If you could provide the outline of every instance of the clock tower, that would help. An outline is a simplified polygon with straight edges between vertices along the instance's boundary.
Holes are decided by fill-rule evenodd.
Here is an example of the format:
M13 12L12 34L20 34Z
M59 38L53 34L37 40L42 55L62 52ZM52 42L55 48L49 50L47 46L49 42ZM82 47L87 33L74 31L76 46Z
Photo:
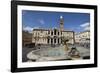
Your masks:
M63 16L60 16L60 31L63 31L64 29L64 21Z

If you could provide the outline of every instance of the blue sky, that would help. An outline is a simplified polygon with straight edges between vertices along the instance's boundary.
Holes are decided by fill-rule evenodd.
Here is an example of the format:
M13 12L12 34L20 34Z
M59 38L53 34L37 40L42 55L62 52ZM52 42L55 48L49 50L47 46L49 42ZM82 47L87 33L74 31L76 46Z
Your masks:
M90 14L86 13L76 13L72 12L74 13L70 12L52 12L48 11L50 12L46 11L34 11L30 10L32 11L27 10L23 10L22 13L22 19L23 29L29 31L30 31L35 28L45 28L46 29L51 28L55 28L53 27L59 28L59 24L60 16L63 16L64 20L64 29L67 30L72 30L76 32L81 32L82 31L89 30L90 26Z

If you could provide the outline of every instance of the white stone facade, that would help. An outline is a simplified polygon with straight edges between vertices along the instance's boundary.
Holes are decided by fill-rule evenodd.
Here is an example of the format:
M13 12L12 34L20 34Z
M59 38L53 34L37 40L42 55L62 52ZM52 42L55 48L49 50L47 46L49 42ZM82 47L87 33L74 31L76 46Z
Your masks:
M90 31L85 31L80 33L79 33L75 35L75 42L78 43L90 43Z
M61 44L62 43L62 39L63 37L69 40L68 43L73 44L74 44L74 32L72 31L61 31L58 29L51 29L53 30L49 29L51 30L41 29L34 29L32 35L32 42L38 44Z

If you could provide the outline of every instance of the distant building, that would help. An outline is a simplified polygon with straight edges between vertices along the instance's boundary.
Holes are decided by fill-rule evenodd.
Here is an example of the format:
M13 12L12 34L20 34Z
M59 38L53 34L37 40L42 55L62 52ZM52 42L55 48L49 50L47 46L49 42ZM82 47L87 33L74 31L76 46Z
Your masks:
M70 44L74 44L75 39L74 38L74 33L75 32L71 31L64 30L64 21L62 15L60 18L60 28L48 29L33 29L32 36L32 43L39 44L61 44L64 37L65 38L69 40L68 43Z
M27 46L28 44L32 43L32 34L31 34L27 31L21 31L23 32L22 35L23 40L22 41L23 46Z
M77 34L75 34L75 43L84 44L90 44L90 31L83 31L85 32L81 32Z

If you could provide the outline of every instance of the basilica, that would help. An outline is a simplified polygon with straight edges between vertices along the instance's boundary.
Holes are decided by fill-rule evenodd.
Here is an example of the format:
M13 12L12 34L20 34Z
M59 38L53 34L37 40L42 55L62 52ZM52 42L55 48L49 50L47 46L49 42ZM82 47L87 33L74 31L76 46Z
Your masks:
M60 16L59 21L59 28L50 29L46 29L45 27L45 29L41 28L37 29L33 29L32 34L32 43L46 45L53 45L51 44L56 45L62 44L64 39L67 39L69 41L66 43L73 44L75 43L75 40L74 31L65 30L64 27L64 20L63 16Z

